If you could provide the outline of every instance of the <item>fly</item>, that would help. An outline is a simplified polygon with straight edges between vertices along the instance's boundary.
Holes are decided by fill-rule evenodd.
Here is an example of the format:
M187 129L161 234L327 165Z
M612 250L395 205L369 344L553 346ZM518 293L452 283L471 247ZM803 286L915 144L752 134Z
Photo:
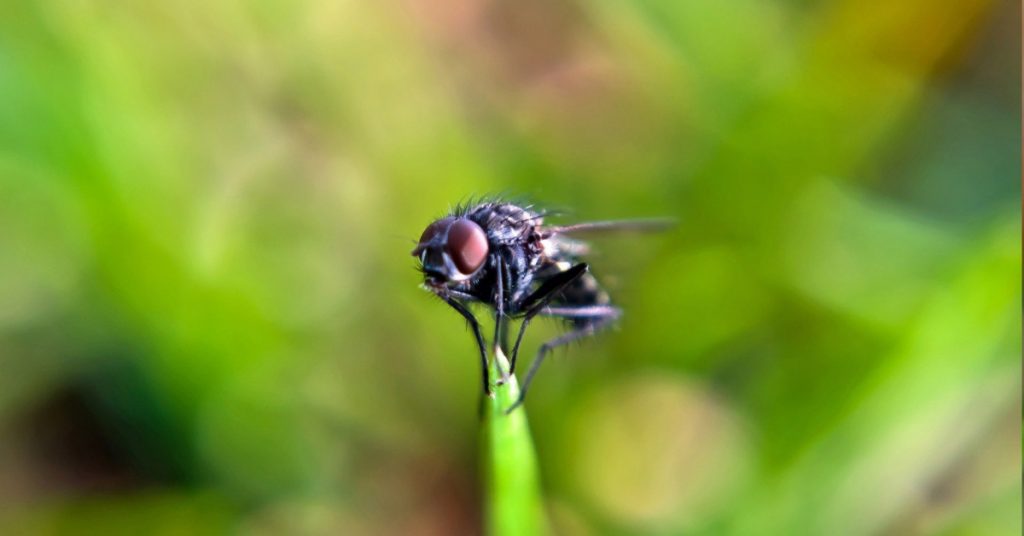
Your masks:
M482 303L493 309L495 316L494 341L505 340L509 320L517 319L521 322L510 357L508 374L514 374L520 346L527 326L538 315L564 319L570 327L569 331L541 345L521 387L519 397L507 411L511 411L521 404L534 377L545 357L552 349L595 334L613 324L623 314L580 258L588 252L586 243L573 239L569 235L614 230L659 230L672 225L668 220L637 220L592 222L561 226L544 226L543 219L545 214L530 207L496 200L458 207L448 215L433 222L424 231L412 253L419 261L426 288L454 309L468 321L479 349L482 368L483 393L491 394L486 346L480 324L469 308L470 303Z

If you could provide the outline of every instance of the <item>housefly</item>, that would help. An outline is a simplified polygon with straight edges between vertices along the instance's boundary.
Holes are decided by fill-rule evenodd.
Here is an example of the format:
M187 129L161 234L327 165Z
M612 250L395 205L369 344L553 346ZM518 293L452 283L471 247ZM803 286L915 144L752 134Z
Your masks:
M495 313L494 342L505 341L508 321L518 319L521 323L510 355L508 375L514 373L520 346L527 326L538 315L564 319L570 330L542 344L522 384L519 397L507 411L511 411L521 404L534 377L545 357L552 349L592 335L611 325L622 313L580 258L587 253L587 245L571 236L588 232L620 230L659 230L672 224L666 220L600 221L561 226L546 226L543 220L546 213L498 199L461 206L427 226L411 254L419 259L425 287L464 317L472 330L480 354L484 395L491 395L487 351L480 323L468 307L473 303L484 303Z

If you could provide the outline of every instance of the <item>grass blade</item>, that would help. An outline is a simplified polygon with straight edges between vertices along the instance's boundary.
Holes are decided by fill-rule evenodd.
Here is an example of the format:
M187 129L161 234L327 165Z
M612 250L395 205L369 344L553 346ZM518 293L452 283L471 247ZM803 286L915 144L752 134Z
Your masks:
M487 533L493 536L530 535L546 533L536 456L529 430L525 408L521 406L507 416L504 411L510 407L519 395L518 382L511 376L508 381L494 389L494 396L484 398L482 440L485 481L485 521ZM508 370L508 362L500 348L495 348L495 357L490 366L491 378L501 378L501 370Z

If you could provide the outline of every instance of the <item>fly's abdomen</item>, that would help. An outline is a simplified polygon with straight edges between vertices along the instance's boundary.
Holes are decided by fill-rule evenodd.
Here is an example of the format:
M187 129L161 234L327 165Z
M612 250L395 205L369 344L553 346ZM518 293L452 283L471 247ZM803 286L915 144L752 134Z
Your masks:
M565 315L566 319L572 323L574 327L579 328L585 327L606 316L607 308L611 306L611 300L609 295L600 285L596 278L589 272L584 274L567 286L558 297L554 299L552 305L562 310L569 311L576 310L575 314Z

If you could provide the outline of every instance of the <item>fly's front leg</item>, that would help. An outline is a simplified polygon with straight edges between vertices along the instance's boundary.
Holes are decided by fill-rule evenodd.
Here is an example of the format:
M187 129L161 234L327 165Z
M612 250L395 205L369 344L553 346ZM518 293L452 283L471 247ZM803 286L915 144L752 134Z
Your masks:
M472 330L476 340L480 354L481 360L483 392L486 396L491 396L488 368L487 350L482 334L479 323L473 314L464 304L442 292L434 291L438 296L465 318Z
M494 335L492 341L497 346L503 340L502 331L506 324L504 277L505 270L503 261L500 256L497 256L495 270L495 322ZM496 360L494 364L500 375L497 381L497 385L502 385L507 379L507 374Z
M501 337L500 342L503 352L510 348L509 343L509 336L510 318L507 314L503 319L501 327ZM505 378L507 381L507 374Z

